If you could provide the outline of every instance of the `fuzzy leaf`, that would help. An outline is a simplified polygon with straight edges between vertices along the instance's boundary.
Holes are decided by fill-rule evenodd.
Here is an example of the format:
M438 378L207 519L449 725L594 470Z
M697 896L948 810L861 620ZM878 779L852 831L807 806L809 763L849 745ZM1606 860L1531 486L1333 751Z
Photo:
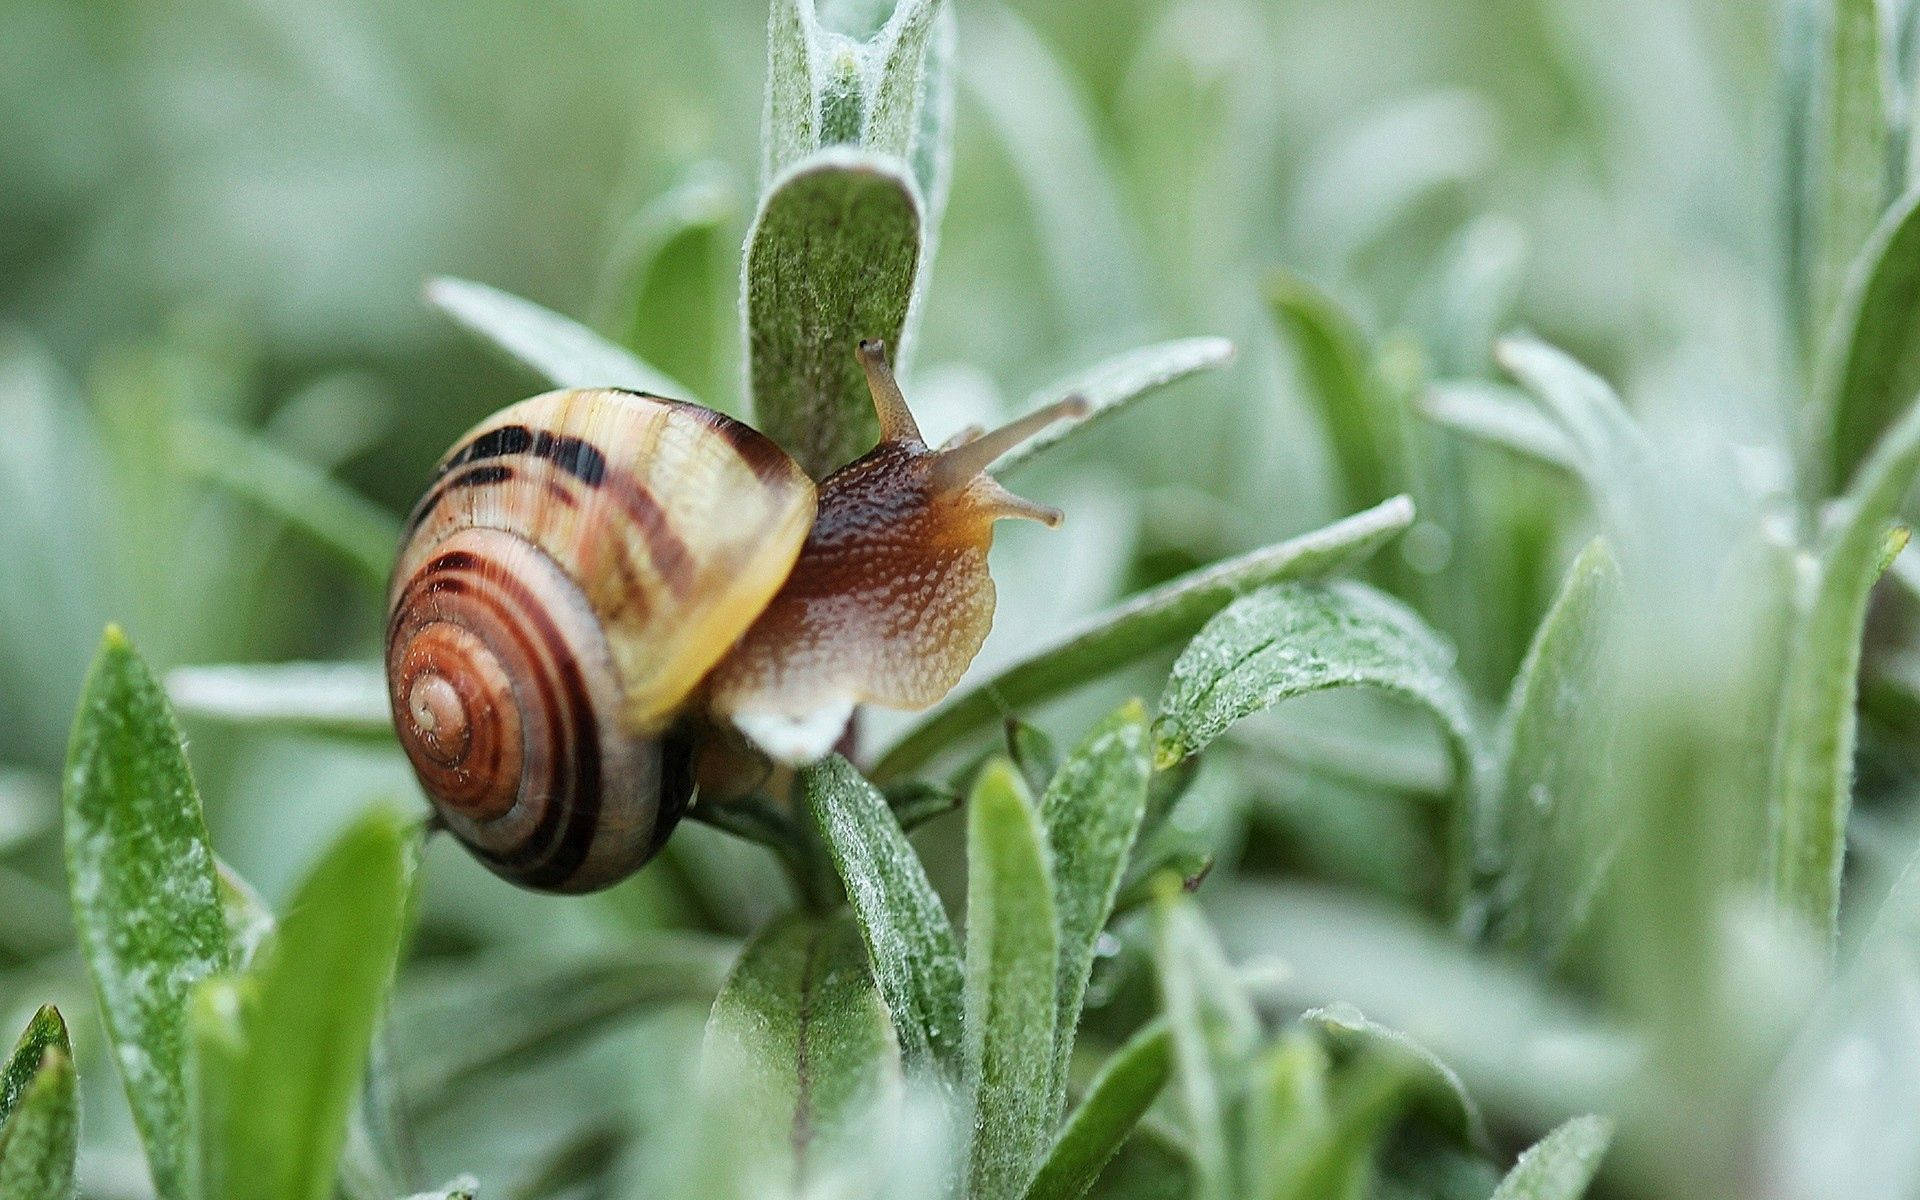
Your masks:
M120 630L109 627L87 681L69 749L64 803L67 865L79 942L100 999L103 1019L147 1155L156 1191L163 1200L184 1197L185 1055L184 1004L197 982L231 966L230 949L205 822L176 728L159 687Z
M310 662L274 664L227 664L177 668L166 675L166 691L175 708L184 715L241 725L300 730L331 735L387 741L394 736L384 671L378 664L351 662Z
M908 1067L933 1066L957 1082L964 1052L962 1014L963 972L959 947L953 928L917 857L882 795L843 759L836 755L806 769L801 776L803 790L847 890L848 900L861 927L880 992L887 1005Z
M464 327L558 388L616 387L685 400L696 400L682 384L581 324L534 303L483 284L443 276L428 283L426 298Z
M1172 1038L1163 1020L1148 1023L1108 1058L1065 1124L1026 1193L1026 1200L1075 1200L1085 1194L1157 1098L1172 1073Z
M1330 297L1299 277L1281 273L1268 283L1268 303L1282 331L1291 339L1329 438L1349 507L1376 504L1403 489L1406 472L1402 410L1377 373L1371 346L1349 317Z
M1435 1103L1437 1118L1467 1147L1481 1153L1491 1153L1491 1142L1482 1113L1457 1073L1431 1050L1402 1031L1372 1021L1352 1004L1337 1003L1303 1013L1302 1020L1322 1030L1337 1047L1343 1045L1354 1050L1370 1050L1402 1063L1416 1085Z
M943 7L941 0L902 0L882 30L874 37L870 56L874 64L868 90L864 127L860 141L865 149L904 160L910 159L921 125L921 106L925 98L928 54L933 42L935 26Z
M313 465L263 439L244 434L219 421L202 418L185 423L176 436L175 459L185 471L218 486L282 520L341 557L377 589L385 589L400 541L401 522L393 515Z
M1093 408L1088 417L1075 423L1055 426L1012 451L993 465L993 474L1004 477L1069 438L1127 408L1131 403L1192 374L1229 364L1235 355L1234 344L1222 337L1192 337L1145 346L1108 358L1090 369L1044 389L1029 401L1030 412L1075 394L1084 397Z
M1432 710L1454 743L1457 763L1465 780L1476 765L1476 735L1464 688L1453 668L1454 652L1413 613L1390 596L1348 580L1323 586L1298 583L1277 584L1235 601L1201 630L1173 666L1155 725L1157 764L1170 765L1203 749L1237 720L1288 698L1333 687L1370 686L1398 695Z
M702 1057L702 1073L723 1091L734 1110L731 1128L750 1140L731 1148L751 1162L775 1165L798 1193L837 1143L860 1131L857 1123L883 1104L897 1105L902 1084L898 1045L868 968L866 951L855 923L844 914L826 920L794 915L777 920L749 944L713 1006Z
M1605 542L1596 538L1576 559L1557 599L1541 623L1507 700L1496 742L1480 846L1492 855L1481 867L1499 875L1494 902L1495 935L1507 945L1522 947L1549 964L1563 955L1585 917L1612 857L1601 793L1606 716L1611 710L1604 678L1608 620L1620 592L1619 570Z
M1577 453L1564 432L1512 389L1480 381L1462 381L1434 385L1425 395L1419 409L1428 419L1480 440L1499 445L1521 455L1564 470L1577 470Z
M819 34L813 0L774 0L770 7L768 42L768 86L763 125L762 187L818 147L820 117L816 79L819 70Z
M1813 222L1807 246L1811 259L1806 269L1810 298L1808 345L1819 345L1838 307L1856 257L1878 224L1889 197L1889 141L1892 122L1885 70L1879 0L1830 0L1824 7L1811 134L1806 149L1812 156L1802 180L1813 188L1807 211Z
M8 1117L41 1067L42 1060L49 1051L57 1050L71 1058L72 1052L67 1028L59 1011L50 1004L39 1009L19 1038L4 1065L0 1067L0 1127L4 1127Z
M0 1196L10 1200L68 1200L73 1194L73 1178L79 1129L75 1073L69 1047L49 1044L0 1129Z
M202 1193L228 1200L324 1200L333 1194L339 1160L378 1021L393 979L405 922L414 847L414 833L397 815L379 810L358 821L339 839L297 890L262 964L244 980L214 979L194 1002Z
M1796 614L1784 678L1772 773L1772 857L1775 894L1781 902L1830 938L1837 932L1839 889L1851 795L1856 728L1855 698L1869 594L1885 563L1886 534L1920 471L1920 404L1916 404L1883 436L1838 506L1819 553L1813 592Z
M1827 489L1835 492L1846 485L1884 431L1899 417L1902 408L1920 389L1920 332L1913 315L1920 310L1920 192L1910 193L1888 212L1862 253L1840 302L1839 312L1822 346L1815 391L1828 425Z
M921 212L911 184L893 162L844 148L824 150L802 162L777 180L762 202L746 245L745 286L749 373L757 423L817 479L868 450L878 441L877 417L855 350L862 339L883 339L893 346L896 363L905 356L899 345L913 294L921 247Z
M1577 1200L1585 1194L1611 1142L1614 1126L1605 1118L1589 1115L1568 1120L1524 1152L1493 1194L1492 1200Z
M1041 819L1051 851L1059 934L1057 1013L1054 1034L1049 1127L1057 1124L1065 1107L1068 1069L1097 940L1110 915L1144 814L1150 770L1148 725L1144 706L1134 699L1097 725L1054 775L1040 802Z
M966 1064L975 1113L970 1195L982 1200L1022 1196L1044 1153L1055 1121L1048 1088L1054 1059L1043 1048L1054 1045L1060 956L1051 857L1044 830L1019 775L1002 759L988 765L970 796L968 830L968 902L965 975Z
M1412 522L1414 508L1404 496L1396 498L1316 531L1204 568L1139 594L1098 615L1052 645L955 694L892 745L875 768L876 777L887 780L918 768L958 737L993 722L1009 710L1021 711L1191 636L1222 608L1249 591L1281 581L1324 575L1365 559Z
M1601 502L1624 503L1626 498L1618 493L1625 484L1635 481L1648 452L1644 437L1610 384L1560 349L1533 338L1506 338L1497 344L1494 355L1501 366L1539 399L1572 450L1571 464Z

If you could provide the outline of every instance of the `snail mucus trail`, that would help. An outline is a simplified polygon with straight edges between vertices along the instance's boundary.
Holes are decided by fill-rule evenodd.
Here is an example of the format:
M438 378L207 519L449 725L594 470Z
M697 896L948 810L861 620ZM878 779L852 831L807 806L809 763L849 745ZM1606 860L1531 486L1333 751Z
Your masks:
M1015 516L1058 525L1059 511L1012 495L983 472L996 459L1050 423L1087 412L1086 401L1071 397L988 433L973 426L937 448L927 447L877 341L858 348L880 423L880 443L817 484L774 442L742 423L694 404L611 389L556 391L513 405L481 423L450 452L411 518L390 587L387 662L390 702L401 743L442 824L498 875L533 889L581 893L616 883L654 855L698 788L714 798L738 794L830 751L859 703L920 710L944 697L974 657L990 627L996 593L986 565L995 520Z

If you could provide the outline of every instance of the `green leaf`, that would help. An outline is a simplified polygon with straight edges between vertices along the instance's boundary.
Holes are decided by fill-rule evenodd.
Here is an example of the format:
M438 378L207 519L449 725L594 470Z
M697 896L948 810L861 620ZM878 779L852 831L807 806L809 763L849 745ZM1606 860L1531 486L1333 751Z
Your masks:
M1561 960L1585 919L1610 864L1617 832L1604 805L1603 761L1611 698L1606 685L1607 624L1620 598L1619 570L1605 541L1596 538L1576 559L1556 600L1539 627L1508 698L1496 740L1479 844L1492 853L1482 869L1496 876L1491 925L1496 939L1550 964Z
M577 322L527 300L479 283L444 276L428 282L426 298L464 327L557 388L615 387L686 400L697 399L679 382Z
M1884 565L1887 532L1920 470L1920 404L1916 404L1882 437L1846 494L1838 502L1815 564L1814 585L1794 614L1774 747L1772 778L1772 860L1775 895L1788 909L1801 914L1830 939L1837 931L1839 888L1851 794L1855 743L1857 678L1870 592Z
M232 968L239 970L251 969L259 953L269 942L278 927L275 917L259 894L229 866L216 858L216 883L227 933Z
M1471 380L1436 384L1430 388L1420 403L1420 410L1428 419L1477 439L1498 445L1523 456L1563 470L1577 470L1577 452L1564 432L1512 389L1483 381Z
M69 1047L49 1044L7 1119L0 1126L0 1196L10 1200L68 1200L73 1194L73 1180L79 1124L75 1074Z
M1404 419L1397 399L1379 376L1369 340L1334 300L1302 278L1282 272L1269 281L1267 295L1270 308L1283 333L1290 338L1329 438L1349 508L1376 504L1405 488L1406 472Z
M1806 248L1811 258L1806 270L1810 324L1806 331L1808 346L1819 346L1837 309L1856 257L1879 221L1889 198L1890 110L1879 0L1831 0L1824 8L1810 137L1805 150L1812 156L1802 180L1814 190L1806 201L1812 224Z
M274 664L224 664L176 668L166 676L166 692L177 711L183 715L239 725L291 730L389 742L394 735L383 667L371 662L303 662Z
M1029 401L1030 412L1077 394L1093 407L1088 417L1075 423L1054 426L998 460L991 473L1004 477L1066 440L1116 414L1154 391L1204 370L1223 366L1234 360L1234 343L1219 337L1191 337L1141 347L1106 359L1088 370L1042 390Z
M332 1195L349 1119L363 1079L375 1029L392 983L406 919L416 835L397 814L376 810L348 828L296 891L263 963L248 978L211 980L194 999L202 1194L229 1200L324 1200Z
M1511 1171L1503 1179L1491 1200L1577 1200L1585 1194L1609 1146L1613 1132L1612 1122L1602 1117L1589 1115L1570 1119L1522 1154Z
M1026 1200L1075 1200L1085 1194L1157 1098L1172 1073L1172 1038L1164 1022L1156 1020L1145 1026L1110 1056L1065 1124L1026 1193Z
M1044 794L1060 767L1059 755L1050 737L1038 728L1014 717L1009 717L1005 723L1007 753L1028 787L1031 794Z
M1518 337L1502 339L1495 347L1495 360L1544 404L1548 414L1572 450L1571 463L1600 503L1624 504L1629 498L1622 489L1637 481L1648 452L1645 438L1609 383L1562 351L1534 338Z
M737 250L734 227L741 205L735 191L710 164L703 164L685 180L641 209L630 222L613 254L615 266L609 275L611 297L599 308L612 314L608 324L635 353L715 401L725 401L734 381L722 376L721 365L735 315L733 297Z
M763 200L746 244L745 286L749 373L757 423L817 479L870 449L878 439L877 417L855 350L862 339L883 339L893 346L896 364L905 356L899 344L914 291L921 247L921 211L910 182L893 162L847 149L827 149L805 160L779 178Z
M422 1109L435 1109L454 1102L479 1078L556 1055L649 1008L687 1002L707 1005L722 987L738 956L738 944L724 938L656 931L617 949L590 955L487 955L423 982L414 971L396 1002L392 1020L394 1043L406 1047L400 1091Z
M820 70L819 30L812 0L774 0L770 7L768 42L768 84L762 138L762 186L818 148L820 116L816 78Z
M1353 1004L1338 1002L1303 1013L1301 1020L1321 1030L1333 1044L1354 1051L1369 1051L1401 1064L1413 1082L1434 1104L1436 1118L1469 1149L1490 1154L1492 1145L1482 1113L1455 1070L1424 1045L1402 1031L1370 1020Z
M185 472L220 487L284 521L339 556L378 589L385 589L400 541L401 522L395 516L311 464L265 440L245 434L210 417L184 421L176 434L175 460Z
M1065 1107L1068 1070L1081 1008L1091 971L1096 941L1110 916L1144 814L1150 769L1148 728L1144 705L1133 699L1097 725L1054 775L1040 802L1041 819L1051 851L1059 932L1057 995L1048 1127L1057 1124Z
M860 141L864 148L908 161L923 125L921 108L927 97L927 62L937 20L944 7L940 0L902 0L883 29L872 39L870 55L872 62L864 127ZM928 193L923 179L919 180L923 197Z
M970 1196L983 1200L1022 1196L1047 1146L1055 1120L1049 1089L1054 1058L1043 1049L1054 1045L1060 953L1050 850L1039 817L1017 772L1002 759L989 764L970 796L968 830L968 903L965 971L966 1075L975 1104Z
M184 1003L196 982L231 966L227 932L201 807L166 700L144 664L119 629L109 627L88 679L70 741L64 798L66 857L79 942L99 996L103 1017L160 1198L172 1200L185 1196Z
M72 1053L68 1032L63 1017L53 1005L45 1005L38 1010L16 1043L4 1066L0 1066L0 1127L4 1127L9 1116L41 1067L42 1061L49 1051L57 1050L71 1059Z
M1278 581L1323 575L1365 559L1412 522L1414 508L1404 496L1396 498L1319 530L1201 569L1135 596L1093 618L1051 646L1038 651L986 679L955 693L889 748L875 769L876 778L891 779L920 767L960 736L998 720L1008 710L1021 711L1191 636L1216 613L1243 594Z
M1403 697L1432 711L1453 741L1461 779L1469 780L1477 762L1477 737L1464 688L1453 668L1454 652L1402 603L1365 585L1346 580L1326 585L1279 583L1236 601L1209 622L1175 661L1155 724L1155 762L1166 767L1205 748L1235 721L1289 698L1333 687L1369 686Z
M1888 212L1862 252L1840 301L1839 310L1820 351L1814 393L1827 429L1825 493L1836 492L1847 484L1876 442L1920 388L1920 346L1913 315L1920 306L1920 192L1912 192Z
M841 757L835 755L802 771L801 786L846 888L848 899L861 928L875 973L875 981L891 1015L909 1068L933 1066L954 1082L960 1078L963 1059L963 970L959 947L950 922L919 861L883 796Z
M1331 1058L1321 1040L1297 1025L1284 1030L1261 1054L1253 1065L1243 1123L1246 1179L1251 1194L1265 1198L1284 1197L1310 1169L1314 1151L1324 1146L1332 1131Z
M731 1106L730 1125L744 1139L729 1149L751 1163L773 1169L800 1194L840 1142L863 1131L861 1124L878 1106L899 1104L902 1085L899 1051L885 1010L868 969L867 953L854 922L844 914L824 919L793 915L777 920L749 944L713 1006L700 1068Z

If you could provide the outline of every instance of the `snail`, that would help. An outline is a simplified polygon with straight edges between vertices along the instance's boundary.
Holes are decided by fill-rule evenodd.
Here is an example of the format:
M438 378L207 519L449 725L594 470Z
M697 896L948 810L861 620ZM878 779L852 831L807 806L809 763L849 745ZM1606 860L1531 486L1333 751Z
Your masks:
M399 739L440 822L497 875L537 891L587 892L611 885L643 866L657 851L700 787L718 793L822 757L841 739L858 703L917 710L939 701L969 665L990 627L996 593L986 563L995 520L1013 516L1058 525L1060 511L1011 495L984 472L993 461L1052 422L1086 413L1086 401L1073 396L988 433L973 426L936 449L925 445L878 341L857 348L881 424L879 445L816 484L776 443L741 422L694 404L618 389L554 391L510 406L474 427L447 455L409 521L390 586L386 652L389 699Z

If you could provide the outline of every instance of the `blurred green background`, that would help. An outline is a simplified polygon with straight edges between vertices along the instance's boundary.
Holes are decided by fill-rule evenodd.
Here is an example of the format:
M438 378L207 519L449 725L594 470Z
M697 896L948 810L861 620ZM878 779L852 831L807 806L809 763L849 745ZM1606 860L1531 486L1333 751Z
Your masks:
M375 657L384 599L365 575L256 505L210 485L206 428L235 430L328 471L397 515L462 428L540 385L465 338L420 297L430 275L481 279L627 338L718 406L739 407L738 248L756 197L767 13L759 0L373 3L359 0L0 0L0 936L0 1028L49 995L89 1011L71 956L53 799L72 707L102 624L121 621L155 665ZM1079 4L961 0L954 182L907 383L931 435L1019 405L1038 386L1147 339L1220 333L1240 346L1237 362L1145 402L1022 490L1070 512L1064 530L1008 529L996 551L1002 611L982 665L1005 658L1129 589L1352 511L1305 373L1265 300L1271 273L1284 268L1333 294L1414 378L1486 376L1491 334L1528 327L1607 374L1662 439L1738 448L1742 469L1784 477L1796 375L1782 287L1774 21L1770 5L1696 0L1109 0ZM1453 451L1508 480L1494 495L1467 488L1389 552L1488 704L1497 703L1583 529L1570 487L1513 459L1463 443ZM500 886L446 844L431 850L417 955L448 971L493 947L599 945L638 924L746 930L773 905L759 854L689 828L668 860L605 898L552 902ZM221 853L276 904L335 828L372 798L416 796L395 749L193 724L190 747ZM1219 786L1253 821L1247 870L1352 885L1409 906L1429 891L1415 822L1326 803L1258 730ZM537 1121L423 1121L420 1149L435 1176L515 1161L606 1119L609 1103L642 1114L669 1101L631 1083L633 1059L598 1056L604 1086L543 1086L537 1069L498 1086ZM140 1182L109 1070L89 1078L90 1195L139 1195ZM628 312L634 259L672 205L698 204L715 233L680 245L654 311ZM1352 700L1299 707L1285 743L1350 754L1378 714ZM1413 730L1396 765L1408 793L1431 792L1439 747ZM1120 689L1156 689L1150 673L1064 706L1057 728L1073 734ZM697 1039L698 1011L661 1014L625 1039Z

